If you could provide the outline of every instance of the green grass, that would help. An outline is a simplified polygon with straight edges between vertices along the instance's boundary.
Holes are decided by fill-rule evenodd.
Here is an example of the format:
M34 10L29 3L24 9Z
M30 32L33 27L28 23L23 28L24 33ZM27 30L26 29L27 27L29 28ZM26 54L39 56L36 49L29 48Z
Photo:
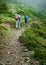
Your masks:
M7 38L10 34L11 30L8 28L4 26L0 25L0 49L6 48L5 47L6 41L5 37L7 36Z
M22 36L20 36L19 40L22 44L28 48L28 50L33 50L35 53L34 53L34 58L36 58L37 60L39 60L40 63L40 65L45 65L43 64L45 62L46 63L46 12L42 12L40 10L37 11L32 8L32 7L29 7L24 5L20 5L20 4L13 4L13 3L12 4L9 4L7 3L7 6L5 6L6 5L6 2L5 5L3 6L3 10L2 10L2 6L0 6L0 25L1 23L7 23L10 24L11 28L15 28L15 18L14 18L16 13L20 13L21 16L21 27L25 26L25 24L24 24L24 16L25 14L29 16L30 20L29 20L29 24L31 24L29 25L30 27L24 31L24 32L22 33ZM3 26L0 26L0 37L2 37L0 38L0 49L3 49L4 48L2 44L5 44L5 36L9 36L10 33L12 31L8 28ZM40 21L38 20L40 18ZM32 23L32 21L35 21ZM36 21L37 23L35 23ZM0 5L1 5L1 2ZM2 4L3 5L3 4ZM6 8L6 9L5 9ZM37 21L38 21L38 22ZM32 24L31 23L32 23Z
M39 59L40 65L43 65L45 61L45 63L46 63L45 59L46 60L45 56L46 58L46 28L45 30L46 26L44 24L39 22L40 23L37 22L36 24L35 22L31 24L29 28L25 30L22 34L22 36L20 36L19 40L22 44L28 48L28 50L32 50L36 53L34 53L34 56L38 61ZM41 62L42 62L42 63L41 64Z
M0 21L4 22L7 21L15 21L14 18L9 17L2 15L0 17Z

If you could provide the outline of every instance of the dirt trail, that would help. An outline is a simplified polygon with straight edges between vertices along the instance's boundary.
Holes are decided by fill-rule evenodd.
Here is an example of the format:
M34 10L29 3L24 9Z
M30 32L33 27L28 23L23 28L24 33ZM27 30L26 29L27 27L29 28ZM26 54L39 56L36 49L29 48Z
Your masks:
M29 65L28 61L29 62L30 61L28 49L27 51L26 47L22 46L22 45L18 40L18 39L22 32L22 30L23 30L25 29L21 29L19 30L13 30L8 41L7 46L5 50L6 53L5 54L4 58L0 61L1 63L0 64L5 65Z

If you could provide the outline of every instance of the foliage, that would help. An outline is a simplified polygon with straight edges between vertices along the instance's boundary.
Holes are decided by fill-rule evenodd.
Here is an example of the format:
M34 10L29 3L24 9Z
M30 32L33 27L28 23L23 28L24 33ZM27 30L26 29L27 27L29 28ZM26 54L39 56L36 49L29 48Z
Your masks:
M3 12L3 14L8 12L8 8L6 4L7 3L1 2L0 3L0 14L2 14Z
M34 9L31 11L33 15L40 18L41 19L46 19L46 9L41 11L39 8L37 12L37 8L35 11Z
M46 26L44 24L39 22L40 23L36 22L38 23L33 22L28 29L25 30L22 34L22 36L20 36L19 41L30 50L32 50L36 53L34 53L34 57L37 58L38 61L39 59L40 65L44 65L44 63L46 63L45 59L46 61L46 39L45 41L46 37L46 30L45 32L46 28L45 30ZM42 62L42 63L41 64L41 62Z
M34 21L34 22L32 22L32 24L31 24L31 20L30 20L30 25L29 25L30 27L23 32L22 34L22 36L20 36L19 41L25 46L28 48L28 50L33 50L35 53L34 53L34 58L36 58L37 60L39 60L40 63L40 65L44 65L44 63L46 63L46 11L42 11L41 13L40 9L38 11L36 9L35 10L32 7L29 7L24 5L20 5L20 4L14 4L14 3L10 4L7 3L6 2L4 3L4 1L2 0L3 2L0 2L0 14L1 16L0 16L0 25L3 22L3 23L9 23L11 25L11 27L15 27L15 18L14 17L15 17L15 14L19 13L21 15L21 26L23 26L24 25L24 15L28 15L30 17L30 19L34 19L32 21ZM3 49L4 48L2 44L5 44L5 35L8 34L9 31L8 30L6 27L3 26L0 26L0 49ZM35 21L37 21L37 20L35 20L35 17L36 19L40 18L40 21L37 22L36 24ZM6 1L6 0L5 0ZM46 64L45 65L46 65Z
M1 45L4 44L5 44L4 37L5 39L5 30L7 30L5 27L1 26L0 27L0 49L4 48L5 47Z
M7 27L0 25L0 49L1 49L5 48L6 40L6 38L4 38L10 34L10 33L9 29Z

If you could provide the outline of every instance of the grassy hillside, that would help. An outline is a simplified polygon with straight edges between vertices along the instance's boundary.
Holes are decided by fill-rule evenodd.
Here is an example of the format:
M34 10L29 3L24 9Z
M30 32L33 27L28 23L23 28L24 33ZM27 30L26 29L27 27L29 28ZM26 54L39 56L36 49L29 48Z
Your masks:
M3 2L0 2L0 14L1 16L0 16L0 34L1 36L0 36L1 38L0 38L0 49L2 49L2 46L1 45L5 43L4 39L5 39L5 34L7 34L7 32L9 32L8 29L5 27L4 26L1 26L2 23L7 23L10 24L11 27L11 29L12 27L15 27L15 18L14 18L16 13L20 13L21 16L21 24L23 26L24 23L24 18L22 17L26 14L29 16L29 23L30 23L29 28L25 30L24 32L22 33L22 36L20 36L19 40L21 43L23 43L24 46L26 46L28 48L28 50L33 50L34 51L34 58L37 59L39 61L40 65L46 65L46 10L43 10L42 11L40 9L34 9L31 6L21 5L17 3L17 1L15 0L16 1L16 3L10 3L10 2L13 2L13 0L12 1L9 0L8 2L6 3L6 1ZM1 43L3 43L1 44ZM5 2L5 3L4 3ZM9 3L10 3L10 4ZM32 23L32 24L31 24ZM6 32L7 31L7 32ZM45 64L44 64L45 63Z
M15 27L15 14L20 13L21 16L21 22L23 22L22 26L24 24L24 17L23 17L26 13L29 17L33 18L35 16L33 14L31 11L32 10L32 7L29 7L28 6L26 7L25 5L20 5L20 4L13 4L13 3L10 3L11 4L7 3L7 7L8 7L8 9L7 12L5 12L5 13L4 12L0 14L1 16L0 16L0 23L3 23L4 22L5 23L5 22L9 22L13 27ZM3 10L1 10L2 12ZM5 6L4 6L5 7ZM4 13L4 14L3 14Z
M14 20L15 21L14 17L16 13L18 13L19 11L20 15L24 16L26 13L29 17L33 18L33 16L40 17L40 18L45 18L46 17L46 9L45 10L41 8L41 9L40 8L35 8L34 9L31 6L29 6L26 4L26 5L25 4L21 4L19 3L20 1L19 1L18 0L16 1L16 0L9 0L9 1L8 0L5 0L3 1L3 0L1 0L2 2L0 2L0 14L2 13L2 14L5 14L3 16L8 18L4 18L4 21L6 19L7 20L8 19L9 20L9 19L13 21ZM2 18L3 19L2 15L1 15ZM11 17L12 17L12 20ZM1 21L1 18L0 18ZM41 11L41 10L43 10ZM22 2L21 3L22 3Z
M35 53L34 52L34 56L38 61L39 59L40 65L44 65L44 61L45 63L45 65L46 65L46 27L43 23L39 21L39 24L38 22L34 22L31 24L29 28L22 33L22 36L20 36L19 41L30 50L34 51Z

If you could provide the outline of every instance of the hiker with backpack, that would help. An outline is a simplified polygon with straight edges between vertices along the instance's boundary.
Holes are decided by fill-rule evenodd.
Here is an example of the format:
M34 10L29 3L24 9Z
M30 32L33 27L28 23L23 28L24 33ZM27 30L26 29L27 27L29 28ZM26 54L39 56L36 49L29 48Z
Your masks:
M26 28L28 28L28 16L26 14L24 17Z
M20 17L19 12L18 15L17 13L15 17L16 23L16 29L19 29L20 27Z

